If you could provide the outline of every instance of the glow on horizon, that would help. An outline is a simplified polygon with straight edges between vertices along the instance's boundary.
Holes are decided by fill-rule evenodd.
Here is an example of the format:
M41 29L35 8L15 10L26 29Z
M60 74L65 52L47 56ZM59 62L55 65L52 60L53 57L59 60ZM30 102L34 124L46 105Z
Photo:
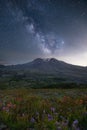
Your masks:
M82 66L87 66L87 52L82 53L84 54L77 54L73 56L74 55L67 56L63 57L65 56L56 57L57 59L65 62L73 65L75 65L79 66L77 65Z

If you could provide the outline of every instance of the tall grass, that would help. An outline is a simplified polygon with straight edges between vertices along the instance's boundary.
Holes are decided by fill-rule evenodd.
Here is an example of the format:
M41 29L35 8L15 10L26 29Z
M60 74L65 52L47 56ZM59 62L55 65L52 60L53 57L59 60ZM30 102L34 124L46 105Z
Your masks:
M87 130L87 100L86 89L78 90L80 89L60 90L62 89L57 90L57 89L52 90L48 89L38 89L36 90L32 89L28 89L22 88L20 89L0 90L0 122L5 124L8 128L8 130L20 130L18 129L25 130L81 130Z

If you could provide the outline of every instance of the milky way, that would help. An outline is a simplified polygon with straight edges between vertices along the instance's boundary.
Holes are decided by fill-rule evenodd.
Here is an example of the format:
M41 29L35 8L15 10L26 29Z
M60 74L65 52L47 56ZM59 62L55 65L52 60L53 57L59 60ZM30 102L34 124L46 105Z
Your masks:
M87 1L85 0L4 0L0 0L0 63L3 64L14 64L27 62L32 60L33 59L40 57L44 58L45 57L54 57L61 60L74 64L83 65L87 65L87 12Z

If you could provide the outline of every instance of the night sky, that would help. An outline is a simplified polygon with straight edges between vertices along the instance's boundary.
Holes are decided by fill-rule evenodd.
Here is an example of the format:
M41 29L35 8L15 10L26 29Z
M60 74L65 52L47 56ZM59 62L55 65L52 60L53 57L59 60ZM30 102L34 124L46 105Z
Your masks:
M87 66L87 0L0 0L0 64L18 64L28 62L36 58L51 58L51 57L59 59L72 64Z

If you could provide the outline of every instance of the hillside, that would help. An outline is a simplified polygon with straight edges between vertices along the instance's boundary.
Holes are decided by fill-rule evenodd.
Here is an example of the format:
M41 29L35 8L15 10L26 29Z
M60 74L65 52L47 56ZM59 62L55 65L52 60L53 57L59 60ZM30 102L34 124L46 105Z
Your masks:
M16 65L4 66L0 66L0 79L2 82L2 78L4 82L5 80L9 81L11 85L15 84L17 85L21 84L25 86L42 86L57 85L61 83L82 83L87 84L87 68L85 67L77 66L66 63L53 58L49 59L51 58L45 59L38 58L30 62L23 64Z

